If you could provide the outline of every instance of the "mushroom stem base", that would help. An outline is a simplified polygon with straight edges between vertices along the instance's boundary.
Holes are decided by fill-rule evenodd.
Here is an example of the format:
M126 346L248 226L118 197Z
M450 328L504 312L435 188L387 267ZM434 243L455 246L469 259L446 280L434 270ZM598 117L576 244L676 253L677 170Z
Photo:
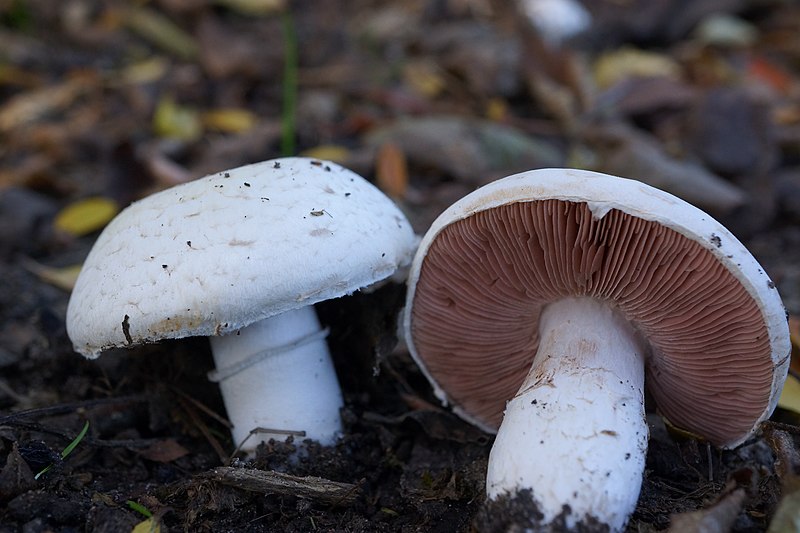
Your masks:
M540 318L540 344L529 374L515 397L510 401L489 458L487 477L487 494L492 499L530 489L534 501L547 524L563 513L568 527L592 518L609 525L612 531L622 530L638 500L645 460L648 433L643 404L644 362L647 346L624 317L604 304L590 298L570 298L548 305Z
M263 428L277 431L259 432L248 439L241 449L254 450L259 443L270 439L285 440L288 434L305 431L305 436L298 436L295 440L312 439L326 445L332 444L341 431L341 420L339 411L343 404L342 395L330 355L323 335L315 335L321 328L312 305L281 314L250 325L233 334L209 338L215 363L218 368L229 368L260 352L276 350L252 365L221 380L220 387L229 419L235 425L232 431L234 443L238 445L245 440L254 428ZM296 342L305 338L312 339L307 342Z

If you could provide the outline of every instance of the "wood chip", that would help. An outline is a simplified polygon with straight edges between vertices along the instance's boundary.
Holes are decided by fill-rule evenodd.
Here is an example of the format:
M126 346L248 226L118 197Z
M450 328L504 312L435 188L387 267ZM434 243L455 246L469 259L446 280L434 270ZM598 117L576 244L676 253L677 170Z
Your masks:
M265 471L246 468L218 467L206 474L209 479L247 491L292 496L338 506L352 505L361 491L357 485L333 481L313 476L300 477L273 471Z

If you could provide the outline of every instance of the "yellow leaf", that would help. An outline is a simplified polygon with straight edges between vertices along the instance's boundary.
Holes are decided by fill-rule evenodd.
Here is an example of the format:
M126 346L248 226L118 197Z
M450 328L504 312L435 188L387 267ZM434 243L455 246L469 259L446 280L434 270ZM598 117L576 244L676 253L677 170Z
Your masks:
M600 88L608 88L625 79L635 77L657 77L661 76L675 78L680 77L681 67L672 59L666 55L645 51L630 47L624 47L601 55L594 65L594 75L595 81Z
M232 133L240 133L248 131L256 124L257 120L256 116L248 110L236 108L226 108L207 111L202 114L202 122L207 128L223 132Z
M32 260L26 260L24 263L25 268L39 277L42 281L68 292L72 290L74 286L81 269L82 265L72 265L64 267L52 267L38 263Z
M800 375L800 316L791 315L788 320L790 333L790 338L792 347L791 352L790 371L795 373L796 375Z
M92 82L89 76L77 76L59 84L25 91L5 101L0 107L0 132L6 132L35 121L48 114L68 108L75 100L89 88Z
M159 102L156 108L153 119L153 127L156 134L161 137L187 141L193 141L198 139L203 133L203 128L199 113L195 110L188 107L178 105L169 97L164 97Z
M499 122L509 117L509 107L506 101L500 98L490 98L486 105L486 117L490 120Z
M153 518L148 518L138 524L133 528L131 533L160 533L160 526L158 523L158 521Z
M796 489L783 495L782 499L775 513L768 529L766 533L797 533L800 529L800 489Z
M263 15L275 13L284 10L286 6L286 0L215 0L216 3L227 7L242 14L255 15Z
M778 403L780 407L794 412L800 414L800 381L790 374L785 383L780 397Z
M440 69L435 63L419 61L408 63L403 70L403 76L406 82L416 91L424 96L431 98L438 96L445 88L447 84Z
M123 83L135 84L143 84L153 82L159 80L166 74L169 67L169 62L165 59L161 57L152 57L128 66L122 70L119 77Z
M196 57L198 53L198 46L193 37L181 28L166 16L154 10L142 7L134 6L124 10L122 14L124 24L135 33L159 47L185 60L190 60Z
M0 64L0 85L4 85L8 84L17 86L34 87L41 85L42 79L37 73L14 65L2 63L4 64Z
M54 225L57 230L76 236L86 235L102 228L116 215L119 210L118 205L113 200L103 197L91 197L71 204L60 211L55 218Z
M320 145L303 151L301 155L311 158L331 161L342 164L350 157L350 150L343 146L331 144L327 144L325 145Z

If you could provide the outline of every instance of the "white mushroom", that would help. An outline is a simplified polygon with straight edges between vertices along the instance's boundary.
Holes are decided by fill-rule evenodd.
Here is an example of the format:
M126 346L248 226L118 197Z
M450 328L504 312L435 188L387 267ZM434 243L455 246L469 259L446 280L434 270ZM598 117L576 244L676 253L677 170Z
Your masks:
M449 403L460 416L497 436L488 461L487 492L490 499L529 491L546 524L565 512L567 526L595 520L621 531L636 506L643 472L648 434L643 404L645 380L661 414L676 426L702 436L717 446L732 447L742 443L774 409L788 368L790 345L785 311L772 281L742 244L713 218L674 196L636 181L578 170L548 169L522 173L491 183L460 200L439 217L423 239L411 268L404 326L409 349L444 403Z
M92 359L108 348L193 336L209 336L217 368L211 377L219 382L237 445L257 426L281 431L248 440L247 449L272 436L286 438L282 431L304 431L306 437L330 445L341 430L340 410L342 397L322 330L313 309L314 303L348 294L386 278L410 261L417 241L406 218L388 198L360 176L334 163L298 158L284 158L241 167L168 189L132 204L115 218L101 234L87 258L74 289L67 312L67 330L76 351Z

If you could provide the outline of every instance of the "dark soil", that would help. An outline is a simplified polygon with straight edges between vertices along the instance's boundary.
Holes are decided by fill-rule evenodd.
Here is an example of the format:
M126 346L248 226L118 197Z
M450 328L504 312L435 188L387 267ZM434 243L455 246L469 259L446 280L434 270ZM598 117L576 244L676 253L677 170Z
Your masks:
M91 0L0 0L0 479L0 532L132 531L145 518L135 504L153 514L163 531L423 531L427 532L516 531L538 526L526 496L485 504L484 479L491 438L439 406L427 382L394 336L405 287L391 285L319 305L345 395L345 433L331 448L274 442L259 447L256 458L235 457L218 388L205 378L213 363L205 339L189 339L109 352L91 362L74 353L63 324L69 292L54 285L47 272L81 262L98 234L74 236L53 229L58 210L92 194L112 198L122 204L185 179L279 155L287 12L291 13L299 45L297 152L334 143L345 164L391 191L421 234L444 207L481 184L522 169L548 165L580 165L641 179L658 174L665 189L673 187L678 161L694 178L690 196L709 174L738 189L743 199L734 206L698 201L739 235L774 278L791 314L800 314L800 46L800 7L792 3L684 1L637 3L587 1L596 24L560 51L546 49L510 3L485 0L297 2L262 16L244 14L227 1L167 0L139 3ZM699 510L736 532L765 531L782 497L800 441L797 416L781 409L753 440L734 450L720 451L692 438L670 433L653 413L645 480L628 531L665 530L677 513ZM582 67L624 44L659 53L681 65L682 75L643 89L631 81L615 91L586 83ZM181 137L158 130L152 117L167 98L194 113L239 107L253 114L256 123L245 131L201 125L200 135ZM733 46L702 42L694 31L709 13L727 13L757 31L755 40ZM189 48L143 30L142 16L165 17L189 37ZM394 172L378 172L385 138L400 150L408 167L389 163ZM251 486L220 466L263 470L266 478ZM743 493L742 503L721 517L714 504ZM64 460L60 454L88 422L88 433ZM279 472L302 478L288 488L277 482ZM603 530L588 522L579 531Z

